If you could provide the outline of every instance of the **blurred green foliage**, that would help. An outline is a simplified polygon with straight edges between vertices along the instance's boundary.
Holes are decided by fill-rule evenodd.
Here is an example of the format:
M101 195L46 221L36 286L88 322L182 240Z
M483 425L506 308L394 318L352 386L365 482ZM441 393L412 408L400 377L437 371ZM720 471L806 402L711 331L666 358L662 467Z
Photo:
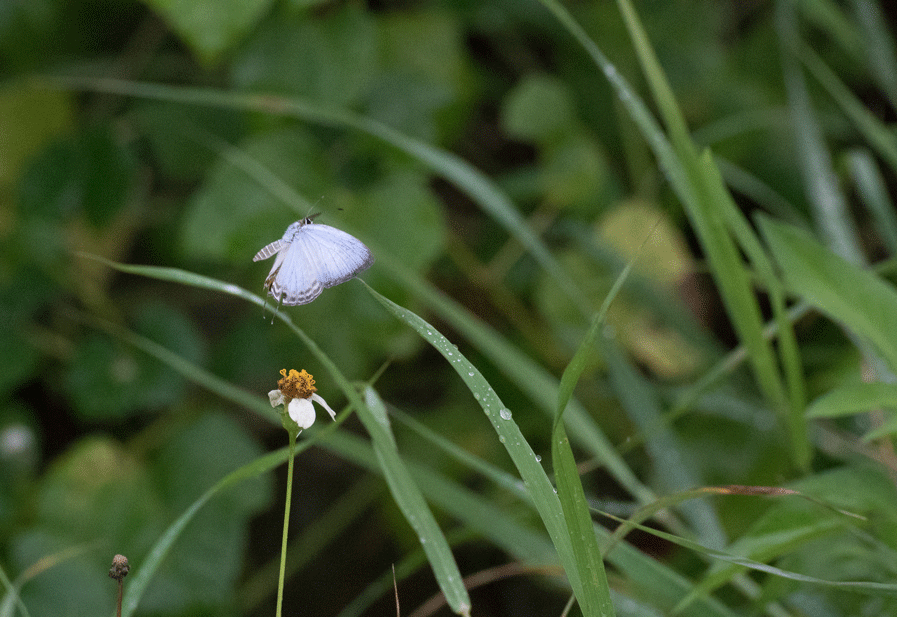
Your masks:
M251 262L254 253L311 212L365 241L378 260L362 277L372 288L430 321L470 359L509 409L533 450L549 456L551 423L531 386L559 378L624 265L635 266L606 320L618 344L589 359L575 398L637 482L629 493L580 434L571 434L592 506L626 516L655 496L713 484L792 486L836 507L867 517L861 524L811 502L722 496L664 512L653 523L702 543L823 580L893 583L897 548L893 399L874 391L864 409L835 404L809 432L812 464L802 468L777 405L758 386L711 279L719 277L652 146L624 99L545 5L533 1L125 0L5 0L0 11L0 571L9 582L0 612L14 615L17 597L32 615L93 615L112 610L116 590L105 574L115 552L139 565L169 526L224 476L286 443L277 419L223 400L114 333L120 327L144 337L264 402L283 368L308 369L335 410L346 404L322 365L294 335L256 306L208 290L119 273L82 255L200 273L261 294L269 266ZM806 400L868 381L893 381L893 253L897 71L891 25L897 16L885 2L811 0L764 3L644 1L635 5L696 144L709 146L745 220L755 222L784 289L815 310L795 326L801 376L788 392L806 391ZM527 557L512 551L546 532L506 478L513 466L464 386L431 348L352 280L287 313L350 379L374 383L385 404L409 413L454 445L435 444L413 425L394 425L401 455L463 495L508 517L473 527L443 501L438 522L457 532L461 570L466 575ZM297 461L294 512L298 556L285 603L286 609L329 614L374 601L391 563L419 564L417 539L387 498L367 496L351 520L332 519L333 545L315 547L301 529L321 524L341 493L367 479L361 451L323 438L328 451L306 451ZM270 614L275 583L251 580L279 557L281 475L272 472L215 493L161 561L137 611L155 615ZM893 615L893 588L876 595L772 576L746 578L743 566L693 554L643 535L608 556L618 615L667 614L688 593L724 589L681 614ZM532 252L511 224L422 154L383 139L382 126L467 161L485 176L470 185L502 191L574 284L579 298ZM566 2L571 14L653 111L662 116L617 3ZM474 597L475 613L532 615L561 612L569 590L554 578L534 574ZM404 607L415 607L438 589L425 568L399 590ZM744 262L763 304L774 294L757 263ZM487 332L521 355L512 357L472 332ZM842 240L869 263L837 252ZM455 492L429 486L434 503ZM339 432L363 431L353 418ZM307 436L325 435L321 418Z

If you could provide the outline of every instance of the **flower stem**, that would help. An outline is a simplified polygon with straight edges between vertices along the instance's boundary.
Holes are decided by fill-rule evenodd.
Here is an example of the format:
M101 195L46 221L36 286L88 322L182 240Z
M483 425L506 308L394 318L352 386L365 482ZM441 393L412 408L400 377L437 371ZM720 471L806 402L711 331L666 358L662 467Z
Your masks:
M293 470L294 464L295 444L298 432L289 431L289 453L286 492L286 499L283 528L281 558L279 577L276 617L281 617L282 613L282 607L285 571L285 567L289 521L291 502Z

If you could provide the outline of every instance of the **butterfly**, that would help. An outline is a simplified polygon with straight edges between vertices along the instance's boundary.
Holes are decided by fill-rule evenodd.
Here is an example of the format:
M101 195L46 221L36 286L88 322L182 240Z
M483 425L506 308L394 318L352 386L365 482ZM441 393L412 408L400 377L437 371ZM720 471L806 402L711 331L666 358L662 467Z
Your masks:
M349 234L333 227L321 224L312 224L316 214L295 222L288 227L282 238L265 246L253 258L254 262L277 256L264 285L269 294L284 305L293 306L309 303L319 296L325 288L333 287L350 279L372 265L374 259L369 249L361 241Z

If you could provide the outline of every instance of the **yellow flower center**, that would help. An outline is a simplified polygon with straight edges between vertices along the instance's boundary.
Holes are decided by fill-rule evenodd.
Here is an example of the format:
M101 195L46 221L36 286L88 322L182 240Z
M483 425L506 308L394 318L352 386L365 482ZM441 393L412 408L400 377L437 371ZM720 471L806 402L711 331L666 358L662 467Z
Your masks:
M278 383L278 388L284 396L291 398L298 398L307 399L318 389L314 387L315 380L304 368L300 373L291 368L287 374L287 369L282 369L280 372L283 377Z

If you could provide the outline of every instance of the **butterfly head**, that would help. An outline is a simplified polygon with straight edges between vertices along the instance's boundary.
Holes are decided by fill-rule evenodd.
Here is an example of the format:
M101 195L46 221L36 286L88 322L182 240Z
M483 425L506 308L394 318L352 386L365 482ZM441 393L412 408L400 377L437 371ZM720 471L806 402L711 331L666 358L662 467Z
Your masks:
M282 239L285 242L291 242L302 228L313 223L313 219L320 215L322 213L317 213L292 223L286 230Z

